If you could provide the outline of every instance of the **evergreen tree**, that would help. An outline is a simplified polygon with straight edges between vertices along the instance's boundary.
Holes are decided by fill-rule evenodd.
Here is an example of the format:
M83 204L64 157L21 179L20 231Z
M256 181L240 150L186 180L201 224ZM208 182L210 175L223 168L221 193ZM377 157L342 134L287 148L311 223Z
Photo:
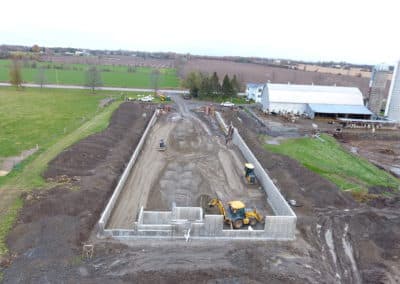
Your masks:
M238 80L237 79L236 75L234 75L231 81L231 85L233 90L234 95L237 95L239 93L240 89L240 84Z
M218 76L216 72L214 72L210 80L211 88L212 92L214 95L218 95L221 91L221 87Z
M201 76L201 80L199 92L199 95L204 97L205 96L210 96L212 93L211 78L207 75L202 74Z
M231 83L231 82L228 75L225 75L224 80L223 78L222 89L222 93L224 97L229 97L233 95L234 93Z

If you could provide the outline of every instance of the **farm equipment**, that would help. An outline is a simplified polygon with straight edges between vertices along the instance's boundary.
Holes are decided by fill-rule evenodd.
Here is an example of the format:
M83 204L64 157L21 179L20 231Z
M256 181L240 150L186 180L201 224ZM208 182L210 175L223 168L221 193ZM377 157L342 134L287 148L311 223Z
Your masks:
M160 100L163 101L171 101L171 97L169 96L163 95L163 94L159 96Z
M255 184L256 180L256 179L254 171L254 165L250 163L246 163L245 166L245 178L247 183L250 184Z
M217 206L221 215L224 217L224 222L233 226L233 228L238 229L242 228L244 224L245 225L255 226L258 223L263 223L263 217L259 214L255 208L253 209L246 208L244 203L241 201L232 201L228 202L229 207L226 210L220 199L214 198L208 203L209 207Z

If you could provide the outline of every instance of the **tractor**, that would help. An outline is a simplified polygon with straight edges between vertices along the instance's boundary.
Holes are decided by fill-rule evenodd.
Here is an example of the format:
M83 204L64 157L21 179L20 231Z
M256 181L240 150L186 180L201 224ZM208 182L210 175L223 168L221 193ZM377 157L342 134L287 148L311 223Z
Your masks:
M246 163L245 166L245 178L247 183L250 184L255 184L256 180L256 177L254 171L254 165L250 163Z

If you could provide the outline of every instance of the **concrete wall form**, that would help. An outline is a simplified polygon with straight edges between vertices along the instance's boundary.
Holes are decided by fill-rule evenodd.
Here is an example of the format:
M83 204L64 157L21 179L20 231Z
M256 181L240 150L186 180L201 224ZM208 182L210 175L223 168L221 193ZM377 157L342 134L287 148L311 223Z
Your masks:
M264 229L260 230L242 230L224 229L223 215L203 215L203 209L200 207L173 207L171 211L146 211L141 208L137 220L132 226L132 230L110 229L105 229L106 224L120 192L134 163L147 135L150 128L156 121L156 114L154 114L146 129L144 134L136 149L115 190L99 222L99 231L102 236L109 236L121 240L138 239L142 238L165 239L197 239L230 240L235 239L258 240L293 240L295 237L295 230L297 217L278 190L261 165L246 144L236 129L234 129L232 142L240 149L243 155L247 160L255 165L255 173L259 182L267 193L267 200L274 212L278 216L265 216L265 222ZM216 112L216 117L222 129L226 134L228 129L220 113Z
M266 192L268 201L276 216L277 215L295 217L296 215L283 197L278 189L274 184L252 152L248 147L236 129L235 130L233 136L232 142L237 145L248 162L252 163L255 167L255 171L254 171L258 181Z
M143 146L147 136L152 126L153 126L157 119L158 110L156 110L153 115L148 124L135 150L134 151L128 164L120 178L120 179L109 201L106 206L105 210L104 210L98 223L99 229L100 232L104 232L107 223L114 207L122 190L132 168L136 161L141 150Z
M151 213L163 215L168 212L171 218L168 222L169 224L162 224L154 225L154 220L158 220L162 217L153 215L155 219L150 221L151 224L146 224L144 219L139 219L135 222L134 229L130 230L120 230L118 229L108 230L110 236L117 239L124 240L142 238L169 239L213 239L228 240L237 239L270 240L290 240L294 239L294 233L293 226L288 226L286 216L266 216L266 221L263 230L243 230L223 229L223 215L206 215L201 220L173 219L173 213L175 206L172 211L164 212L151 211ZM202 208L198 207L185 207L186 213L192 214L195 212L202 212ZM146 213L142 208L141 212ZM182 219L188 216L181 216ZM290 220L295 222L295 218Z

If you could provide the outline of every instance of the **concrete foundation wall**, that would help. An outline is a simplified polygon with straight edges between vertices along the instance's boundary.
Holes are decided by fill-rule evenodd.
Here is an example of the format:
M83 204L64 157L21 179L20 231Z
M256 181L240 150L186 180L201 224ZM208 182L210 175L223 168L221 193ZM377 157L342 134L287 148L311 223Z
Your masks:
M178 207L174 206L171 211L146 211L141 208L137 220L132 226L132 230L106 229L103 227L107 222L118 195L135 161L150 127L154 124L156 117L154 114L137 148L134 153L128 166L124 173L99 222L100 231L103 236L110 236L114 238L123 240L139 238L171 239L217 239L230 240L234 239L275 240L293 240L295 236L296 223L297 217L254 155L236 129L234 129L232 141L241 151L246 160L254 164L256 177L261 185L267 193L267 200L276 215L277 216L265 216L265 222L264 229L260 230L244 230L224 229L224 221L222 215L203 215L203 209L200 207ZM227 133L227 126L217 111L216 116L223 130Z
M131 170L136 161L139 154L143 146L151 127L153 126L157 119L157 114L158 110L156 110L153 115L148 124L135 150L134 151L128 164L120 178L120 179L109 201L106 206L105 210L104 210L98 223L98 227L100 232L104 231L106 225L117 200L119 195L123 188Z
M232 141L241 151L246 160L251 163L255 166L255 174L259 183L260 183L267 194L268 201L273 210L276 215L291 216L295 216L293 211L283 197L278 189L269 177L261 165L252 152L248 147L236 129L235 128L233 136Z
M216 117L216 118L220 125L222 130L223 130L226 135L228 134L228 127L222 117L220 113L218 112L215 113Z
M247 161L252 163L255 167L255 174L259 183L261 184L267 195L267 199L276 216L265 216L265 227L264 229L265 233L264 237L280 239L295 239L295 233L297 218L295 214L269 176L266 171L248 147L244 140L236 129L234 131L232 141L240 150ZM227 133L227 126L221 115L217 111L216 116L217 120L220 124L221 128ZM237 233L241 235L245 233Z
M198 221L202 221L203 219L203 211L201 207L173 207L172 212L172 217L171 215L172 220L179 220Z

